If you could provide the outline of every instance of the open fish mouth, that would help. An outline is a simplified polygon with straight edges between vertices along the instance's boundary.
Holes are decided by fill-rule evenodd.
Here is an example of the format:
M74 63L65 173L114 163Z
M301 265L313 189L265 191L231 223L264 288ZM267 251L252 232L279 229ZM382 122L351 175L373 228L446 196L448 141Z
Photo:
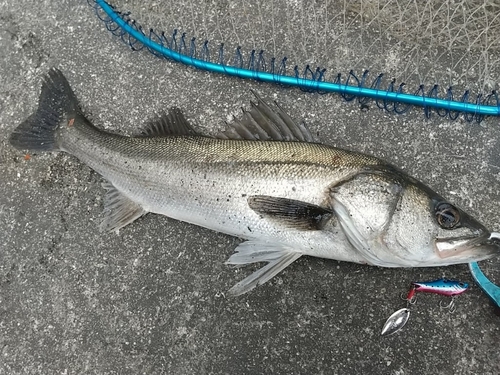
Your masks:
M474 258L479 260L495 254L500 254L500 233L495 232L489 233L487 232L478 236L465 236L449 239L436 239L435 244L435 249L438 256L443 259L455 256L460 256L464 258Z

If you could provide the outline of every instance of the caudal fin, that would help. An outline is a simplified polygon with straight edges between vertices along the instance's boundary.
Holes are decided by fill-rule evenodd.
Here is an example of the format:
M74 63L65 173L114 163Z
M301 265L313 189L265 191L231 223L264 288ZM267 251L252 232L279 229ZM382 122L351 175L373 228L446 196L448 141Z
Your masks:
M25 150L34 150L45 151L58 150L57 130L61 124L64 124L72 119L79 111L79 107L77 99L68 82L60 70L53 67L44 78L37 111L30 116L15 129L10 137L10 141L11 145L18 149Z

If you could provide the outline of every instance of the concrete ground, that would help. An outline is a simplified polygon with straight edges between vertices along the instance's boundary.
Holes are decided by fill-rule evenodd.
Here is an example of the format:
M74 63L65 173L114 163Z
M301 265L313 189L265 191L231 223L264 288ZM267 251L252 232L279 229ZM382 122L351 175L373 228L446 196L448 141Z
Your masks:
M117 133L132 134L160 110L174 105L184 109L186 116L205 132L212 133L251 99L250 88L268 99L277 99L293 118L305 120L324 142L380 156L399 166L448 197L492 229L500 230L499 119L489 119L480 125L434 118L426 120L418 109L400 117L381 112L373 104L368 112L333 95L320 95L204 73L142 53L134 53L107 32L84 0L1 1L0 58L0 269L0 374L493 374L500 374L499 321L486 297L472 281L466 265L423 269L384 269L312 258L302 258L268 283L243 296L231 298L224 293L251 270L234 269L223 264L240 240L150 213L116 235L99 232L104 190L98 175L71 156L61 153L34 153L29 160L7 143L10 132L36 108L42 75L55 65L65 73L82 103L83 110L96 125ZM472 283L472 289L457 299L455 314L439 308L439 302L448 300L434 295L420 295L406 328L392 337L379 336L385 318L405 304L400 297L411 281L442 277L453 278ZM481 265L498 282L499 259Z

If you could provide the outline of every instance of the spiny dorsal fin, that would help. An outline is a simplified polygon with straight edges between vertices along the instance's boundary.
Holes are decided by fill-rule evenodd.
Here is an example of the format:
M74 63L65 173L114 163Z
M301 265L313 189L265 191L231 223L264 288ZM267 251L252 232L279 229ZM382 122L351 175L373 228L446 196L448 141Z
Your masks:
M321 230L327 222L332 218L333 214L330 210L308 203L290 199L261 195L248 197L248 203L249 207L256 212L264 217L277 221L285 226L301 230Z
M143 215L147 213L142 207L125 196L114 187L109 181L106 181L101 185L107 190L104 201L104 219L100 226L103 231L116 231L134 221Z
M304 124L297 125L285 111L275 102L276 110L267 105L256 92L252 91L257 100L257 104L251 102L251 109L248 111L243 108L243 115L241 120L233 119L232 123L228 124L228 129L218 134L217 138L230 139L263 140L315 142L313 136Z
M178 108L172 107L168 113L163 113L156 119L147 124L139 136L144 137L163 137L183 135L197 135L197 133L185 118L181 110Z

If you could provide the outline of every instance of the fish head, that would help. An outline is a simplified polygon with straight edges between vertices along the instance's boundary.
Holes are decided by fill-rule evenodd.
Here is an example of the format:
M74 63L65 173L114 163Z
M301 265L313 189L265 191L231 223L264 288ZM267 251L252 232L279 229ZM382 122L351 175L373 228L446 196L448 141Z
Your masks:
M471 262L486 259L500 253L500 241L490 238L491 233L487 228L471 216L423 184L413 179L408 179L403 189L396 209L384 237L389 243L400 246L400 254L407 253L406 258L422 266L438 266Z
M359 174L332 189L333 208L348 239L361 256L370 264L388 267L417 267L440 266L478 261L500 254L500 240L491 237L490 233L482 224L417 180L394 168L393 167Z

